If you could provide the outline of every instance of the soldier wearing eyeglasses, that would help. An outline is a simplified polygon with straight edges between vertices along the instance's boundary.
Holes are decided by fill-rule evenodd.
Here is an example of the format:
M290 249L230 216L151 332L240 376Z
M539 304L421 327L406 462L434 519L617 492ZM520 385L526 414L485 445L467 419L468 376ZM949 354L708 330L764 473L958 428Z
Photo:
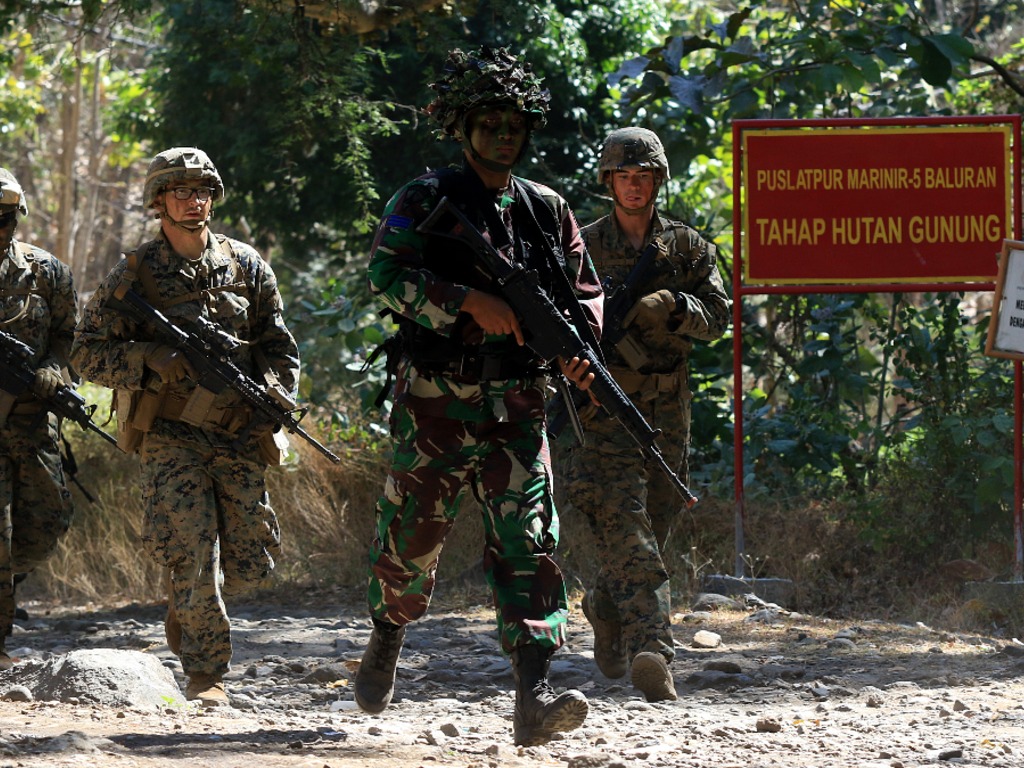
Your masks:
M201 317L242 342L231 354L231 362L258 382L274 382L295 397L298 379L298 350L282 316L282 302L273 270L250 245L209 231L214 205L225 197L222 178L205 152L193 147L174 147L158 154L149 165L142 202L161 221L158 237L125 254L90 299L76 333L72 357L84 377L115 390L119 442L125 450L139 453L144 514L141 539L146 552L164 569L169 600L165 628L168 645L180 658L187 679L186 698L210 707L230 703L223 682L232 654L229 617L223 599L267 581L280 549L280 529L266 490L265 467L281 458L281 434L254 416L252 409L231 390L213 393L197 384L190 360L173 347L155 341L150 330L118 312L110 296L125 285L182 328L190 331Z
M77 303L70 269L47 251L14 238L21 218L29 214L24 190L10 170L0 167L0 329L32 350L35 375L33 390L14 396L0 389L0 670L8 669L15 663L5 650L5 639L10 635L16 612L14 585L19 578L44 562L55 550L61 537L68 531L73 515L72 499L67 487L58 446L59 420L48 412L43 399L71 380L68 361L77 315Z

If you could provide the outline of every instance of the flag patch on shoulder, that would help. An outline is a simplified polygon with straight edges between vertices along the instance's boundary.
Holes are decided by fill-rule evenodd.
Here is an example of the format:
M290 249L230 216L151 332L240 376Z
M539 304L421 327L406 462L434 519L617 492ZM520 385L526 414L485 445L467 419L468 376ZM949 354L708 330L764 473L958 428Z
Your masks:
M385 219L384 224L386 227L394 229L407 229L412 225L413 221L411 217L403 216L395 214L391 214Z

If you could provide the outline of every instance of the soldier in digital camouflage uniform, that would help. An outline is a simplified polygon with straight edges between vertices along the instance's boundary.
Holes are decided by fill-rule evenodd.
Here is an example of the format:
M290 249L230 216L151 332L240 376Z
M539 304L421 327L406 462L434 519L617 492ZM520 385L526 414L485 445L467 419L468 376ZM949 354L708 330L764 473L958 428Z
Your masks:
M567 600L562 574L552 556L559 540L544 416L546 366L524 344L517 316L475 268L472 252L447 238L418 235L416 228L446 195L504 255L540 269L549 286L559 268L570 299L581 303L593 328L599 329L603 296L568 203L549 188L510 175L525 150L531 131L544 123L549 95L529 67L503 50L485 48L469 53L451 51L427 112L440 124L439 138L452 137L463 147L464 165L427 173L402 187L387 204L367 271L371 290L399 321L396 382L391 420L394 459L376 509L377 529L370 553L369 605L374 627L355 682L355 699L366 712L381 712L393 697L396 668L407 625L426 614L432 593L439 554L465 494L470 488L482 503L485 530L484 567L494 598L501 649L510 656L517 686L512 736L517 744L539 744L584 722L589 706L578 690L556 695L546 680L550 657L566 640ZM586 389L593 377L578 359L559 362L566 375ZM563 266L526 242L541 243L542 227L564 256Z
M154 210L161 223L160 236L130 252L115 266L89 301L76 333L72 359L84 377L116 391L119 439L126 450L139 451L144 512L141 541L148 554L166 570L169 604L165 627L169 646L179 657L188 680L185 697L209 707L229 703L223 682L232 654L229 619L223 598L264 583L270 575L280 548L280 530L267 493L264 476L273 451L263 451L275 435L230 388L214 396L194 382L194 367L180 351L154 340L153 331L119 311L114 295L120 286L130 288L184 329L191 330L201 316L242 342L231 356L232 362L258 382L269 382L274 375L284 390L294 396L298 378L298 350L282 318L282 302L273 270L250 245L209 232L213 205L225 196L221 176L203 150L178 146L158 154L150 164L144 186L144 208Z
M0 670L7 669L14 663L5 650L5 639L11 632L16 609L14 591L15 575L30 572L52 555L61 537L68 531L73 515L72 499L66 485L58 444L59 422L53 414L48 414L40 397L50 396L62 385L71 381L68 361L77 315L77 302L70 269L49 253L14 238L20 217L29 214L23 188L8 170L0 167L0 328L33 350L35 371L34 392L15 398L0 391Z
M657 134L639 127L612 131L603 144L598 176L615 201L612 213L583 228L583 236L606 290L622 284L650 242L661 242L653 275L633 293L641 297L623 319L634 343L630 361L616 349L606 352L609 370L649 423L664 431L658 443L666 448L666 458L683 482L689 484L690 398L686 363L694 339L708 341L722 337L730 321L731 305L716 264L716 248L690 227L661 215L654 205L660 186L670 176L667 158ZM669 666L674 654L671 628L669 576L661 555L682 501L662 473L648 466L630 436L606 413L594 412L586 423L586 447L576 445L563 455L564 443L558 445L559 482L572 507L585 515L598 541L601 567L592 588L584 596L583 609L595 632L595 659L603 674L614 679L631 672L632 683L651 701L673 700L676 694Z

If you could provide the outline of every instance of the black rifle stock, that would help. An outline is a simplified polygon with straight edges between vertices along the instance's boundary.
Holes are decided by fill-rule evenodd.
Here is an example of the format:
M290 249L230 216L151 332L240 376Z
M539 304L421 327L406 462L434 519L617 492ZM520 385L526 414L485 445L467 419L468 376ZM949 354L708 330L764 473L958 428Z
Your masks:
M646 354L635 345L623 324L625 317L638 298L636 289L648 280L661 251L660 240L655 239L647 246L623 283L613 287L606 279L605 284L604 322L600 344L606 359L609 349L617 348L630 365L639 370L647 361ZM565 393L560 390L551 399L547 408L548 432L552 439L557 439L561 434L568 420L572 419L578 437L580 432L575 426L574 414L590 400L584 392L576 391L570 404L565 397Z
M341 459L302 428L299 422L307 411L298 408L285 392L278 390L269 392L241 370L230 360L230 353L242 343L205 318L199 317L194 321L199 331L191 333L181 328L151 305L137 293L123 284L114 291L115 302L109 304L116 311L123 311L154 330L157 340L177 349L185 355L196 371L195 383L216 394L228 388L233 390L262 417L305 440L334 463L340 463ZM238 439L239 445L249 433L248 427Z
M34 392L35 372L30 362L36 354L32 348L5 331L0 330L0 392L12 401L25 392ZM51 412L64 419L75 422L84 430L92 431L116 446L116 440L93 422L91 418L96 406L87 405L83 397L68 385L60 385L52 396L44 398L36 395L45 406L45 410Z
M651 427L604 366L597 352L586 343L540 285L537 273L519 264L513 264L504 259L467 218L445 197L416 229L421 234L445 237L459 241L470 248L479 259L483 269L494 282L495 289L517 314L527 346L548 363L559 357L567 361L575 357L590 362L588 371L595 376L590 389L604 408L619 421L639 446L646 457L656 463L674 485L688 507L692 507L698 500L668 465L656 441L662 432ZM448 215L453 219L453 226L446 230L434 228Z

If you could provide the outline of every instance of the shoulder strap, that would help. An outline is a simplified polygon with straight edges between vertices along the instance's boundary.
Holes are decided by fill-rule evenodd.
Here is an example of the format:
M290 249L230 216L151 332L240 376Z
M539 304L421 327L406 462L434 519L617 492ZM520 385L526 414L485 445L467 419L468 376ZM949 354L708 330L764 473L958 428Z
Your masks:
M603 363L604 361L599 342L570 284L564 268L566 259L560 248L555 246L546 235L537 218L531 199L531 193L536 195L542 204L542 209L546 211L554 224L556 232L561 225L554 211L536 191L535 186L531 191L523 180L513 177L513 182L520 194L516 197L521 200L528 215L527 218L540 236L543 252L549 263L553 277L553 283L556 294L556 304L561 303L567 309L579 336L593 351Z
M215 238L217 246L221 253L231 257L234 271L231 281L233 285L244 285L248 294L250 305L248 314L250 328L255 318L259 316L260 301L261 297L260 287L264 271L263 259L257 260L255 273L256 277L254 285L250 285L246 280L246 272L242 267L240 260L232 244L232 240L225 235L217 234Z
M130 288L137 282L141 284L147 301L156 309L161 310L166 308L160 299L159 292L145 257L155 241L151 241L134 250L123 254L126 261L126 268L122 276L122 284ZM142 257L138 254L142 250Z

